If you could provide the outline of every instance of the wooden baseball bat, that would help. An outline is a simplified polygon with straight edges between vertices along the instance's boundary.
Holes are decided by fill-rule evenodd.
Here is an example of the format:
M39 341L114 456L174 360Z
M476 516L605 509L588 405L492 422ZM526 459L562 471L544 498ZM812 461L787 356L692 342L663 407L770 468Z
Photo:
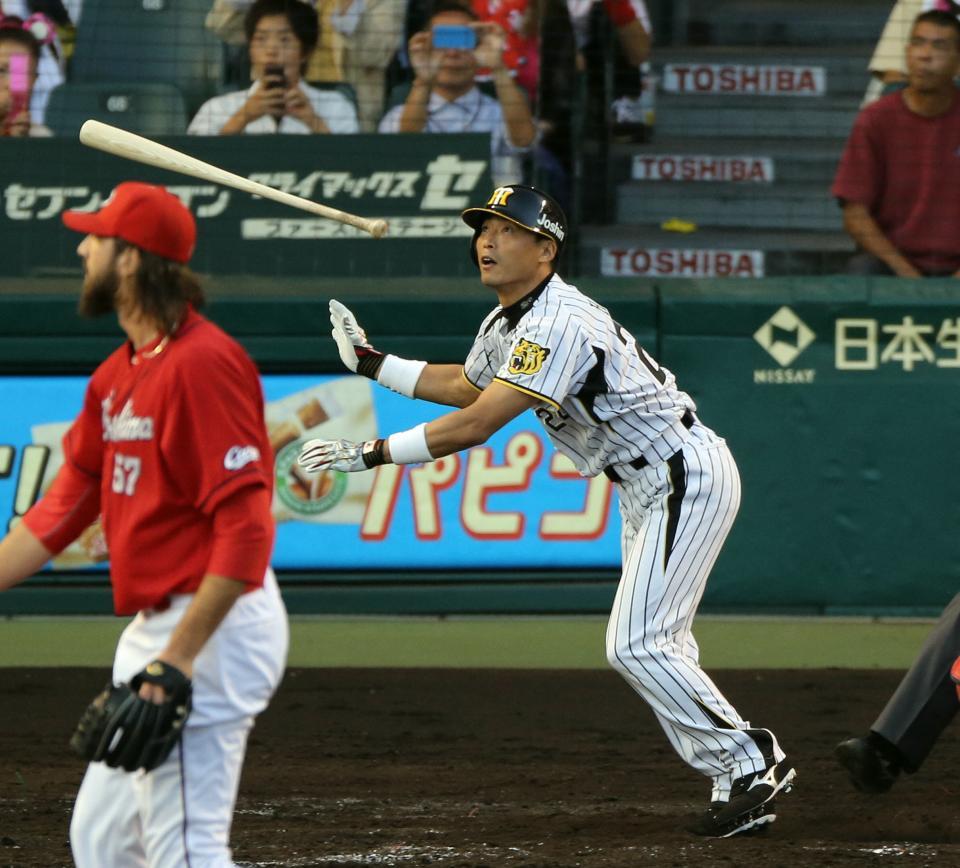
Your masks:
M382 218L365 218L285 192L235 174L143 137L105 123L90 119L83 123L78 137L84 145L145 164L191 176L206 181L211 181L312 213L325 218L351 225L378 239L387 233L388 223Z

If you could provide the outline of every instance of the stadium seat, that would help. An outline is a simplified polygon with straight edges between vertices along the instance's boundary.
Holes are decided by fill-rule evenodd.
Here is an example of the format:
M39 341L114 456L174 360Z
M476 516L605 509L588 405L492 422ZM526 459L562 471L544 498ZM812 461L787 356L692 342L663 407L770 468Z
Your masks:
M191 114L209 97L215 95L224 78L225 50L220 41L205 29L204 22L211 0L85 0L74 53L69 72L69 80L79 82L126 81L140 83L165 82L178 86Z
M340 92L357 110L358 102L356 92L352 84L345 81L314 81L307 83L313 87L322 90Z
M144 135L171 135L185 133L187 119L183 97L177 88L170 84L115 82L66 83L55 88L51 93L45 119L46 124L56 135L76 136L83 121L92 118Z

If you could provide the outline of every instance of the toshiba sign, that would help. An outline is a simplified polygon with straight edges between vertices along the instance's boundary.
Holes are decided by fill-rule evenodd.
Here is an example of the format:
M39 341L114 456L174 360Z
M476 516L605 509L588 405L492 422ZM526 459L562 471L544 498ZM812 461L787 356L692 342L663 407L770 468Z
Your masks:
M675 249L651 248L624 248L604 247L601 252L601 275L608 276L690 277L724 277L755 278L764 277L764 252L759 250Z
M769 157L755 156L724 156L665 154L636 154L633 159L632 176L633 180L701 182L737 182L772 183L775 177L773 160Z
M697 64L666 64L663 69L662 86L664 91L689 94L716 93L780 96L822 96L826 91L826 68L817 66L741 65Z

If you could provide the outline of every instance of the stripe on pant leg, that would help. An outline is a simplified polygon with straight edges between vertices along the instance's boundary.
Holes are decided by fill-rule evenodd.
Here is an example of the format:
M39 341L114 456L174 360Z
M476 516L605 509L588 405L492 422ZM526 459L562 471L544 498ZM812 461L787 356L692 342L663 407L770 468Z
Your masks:
M667 524L664 553L664 571L666 572L676 535L683 498L686 492L687 481L684 458L682 452L677 452L667 461L671 488L667 501Z
M188 844L188 824L185 764L185 752L184 741L188 733L184 732L179 741L177 746L180 770L181 795L183 820L182 825L183 846L184 852L185 865L190 868L190 860Z

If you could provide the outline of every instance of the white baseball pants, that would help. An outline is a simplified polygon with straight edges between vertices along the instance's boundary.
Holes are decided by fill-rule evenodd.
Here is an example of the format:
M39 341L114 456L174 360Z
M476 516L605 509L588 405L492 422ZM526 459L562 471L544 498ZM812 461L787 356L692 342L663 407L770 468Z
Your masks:
M684 448L667 462L637 470L615 468L624 479L617 484L621 505L623 570L607 629L606 650L609 662L650 705L675 750L686 762L713 781L712 800L728 801L732 781L781 760L785 755L770 730L754 729L744 721L698 664L698 646L692 634L692 623L710 572L733 523L740 504L740 476L725 441L697 421Z
M128 773L99 763L89 764L76 800L70 828L71 847L77 868L229 868L233 865L229 836L247 739L256 715L265 708L280 681L285 665L289 638L286 614L272 570L268 570L264 588L242 596L195 660L193 707L180 743L163 765L151 772ZM170 608L160 613L139 613L123 632L117 649L113 677L116 682L127 682L163 649L192 596L175 596Z

